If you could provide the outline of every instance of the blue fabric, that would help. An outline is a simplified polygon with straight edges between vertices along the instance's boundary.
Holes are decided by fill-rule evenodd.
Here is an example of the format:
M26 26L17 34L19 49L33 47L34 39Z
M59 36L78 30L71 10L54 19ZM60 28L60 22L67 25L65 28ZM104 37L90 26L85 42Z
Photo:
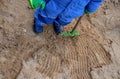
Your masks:
M91 12L95 12L99 7L104 0L92 0L87 4L86 9L87 11Z
M59 25L65 26L65 25L69 24L74 18L77 18L83 15L85 10L89 11L89 12L95 12L98 9L102 2L103 2L103 0L45 0L47 3L46 3L46 6L44 10L42 10L39 8L35 12L34 14L35 21L38 21L34 23L37 23L37 24L34 25L37 27L38 26L39 27L40 25L44 25L44 24L52 24L53 22L56 22L59 23ZM39 22L39 23L37 23L37 22ZM39 26L38 24L40 24ZM59 26L58 27L59 27Z
M39 33L43 32L43 23L40 21L36 19L34 19L34 30L33 28L34 32Z
M63 29L60 28L64 26L61 26L58 21L55 21L54 24L54 29L57 34L61 33L62 31L63 33Z
M57 34L63 32L64 29L63 29L65 25L69 24L71 22L65 22L60 19L59 18L59 17L55 19L54 24L54 29Z
M34 28L33 29L35 33L39 33L43 32L43 28L44 24L49 24L53 23L54 19L53 19L46 17L41 16L41 14L39 12L40 9L39 8L35 11L34 16Z
M40 12L42 10L39 8L35 11L34 16L34 18L37 22L37 20L41 22L43 24L49 24L53 23L54 19L50 18L46 16L42 16Z

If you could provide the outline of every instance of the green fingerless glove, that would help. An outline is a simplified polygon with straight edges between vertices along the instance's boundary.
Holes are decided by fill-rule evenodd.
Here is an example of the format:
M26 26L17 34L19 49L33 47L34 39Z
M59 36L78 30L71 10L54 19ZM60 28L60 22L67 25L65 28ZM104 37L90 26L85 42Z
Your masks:
M29 0L31 7L32 8L34 9L39 7L43 10L45 8L46 2L42 0Z
M86 10L85 9L85 13L88 15L92 13L93 12L90 12Z

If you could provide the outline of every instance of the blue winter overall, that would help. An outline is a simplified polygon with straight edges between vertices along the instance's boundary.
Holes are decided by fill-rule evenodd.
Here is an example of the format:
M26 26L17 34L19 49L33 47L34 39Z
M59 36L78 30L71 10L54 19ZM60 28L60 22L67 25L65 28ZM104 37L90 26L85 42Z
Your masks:
M46 6L44 10L42 10L39 8L37 8L34 14L34 30L36 33L40 33L44 30L43 29L44 24L54 24L54 28L55 27L57 32L59 33L63 31L59 29L60 26L64 26L68 24L74 19L82 16L83 15L85 10L86 10L91 13L96 11L99 7L103 1L104 0L45 0L46 2Z

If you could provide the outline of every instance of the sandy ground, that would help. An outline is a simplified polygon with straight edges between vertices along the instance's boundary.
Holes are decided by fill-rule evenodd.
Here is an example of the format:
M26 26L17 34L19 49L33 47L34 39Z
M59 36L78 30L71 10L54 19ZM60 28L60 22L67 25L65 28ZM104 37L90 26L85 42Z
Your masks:
M77 29L77 31L82 35L79 37L70 37L64 38L66 37L57 36L54 32L52 25L49 25L45 26L43 34L35 35L32 29L33 23L33 16L34 10L30 9L28 1L17 0L0 0L0 79L120 79L120 1L118 0L105 0L105 1L101 8L96 13L92 14L89 16L84 16L82 20ZM68 27L64 27L66 31L70 31L74 24L76 23L77 19L70 24Z

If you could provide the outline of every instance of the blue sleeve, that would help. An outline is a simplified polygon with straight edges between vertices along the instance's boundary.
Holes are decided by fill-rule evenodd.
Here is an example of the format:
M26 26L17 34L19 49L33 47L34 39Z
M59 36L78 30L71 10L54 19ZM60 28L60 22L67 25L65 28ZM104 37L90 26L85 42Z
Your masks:
M89 12L95 12L103 2L105 0L90 0L90 1L87 5L85 9Z

